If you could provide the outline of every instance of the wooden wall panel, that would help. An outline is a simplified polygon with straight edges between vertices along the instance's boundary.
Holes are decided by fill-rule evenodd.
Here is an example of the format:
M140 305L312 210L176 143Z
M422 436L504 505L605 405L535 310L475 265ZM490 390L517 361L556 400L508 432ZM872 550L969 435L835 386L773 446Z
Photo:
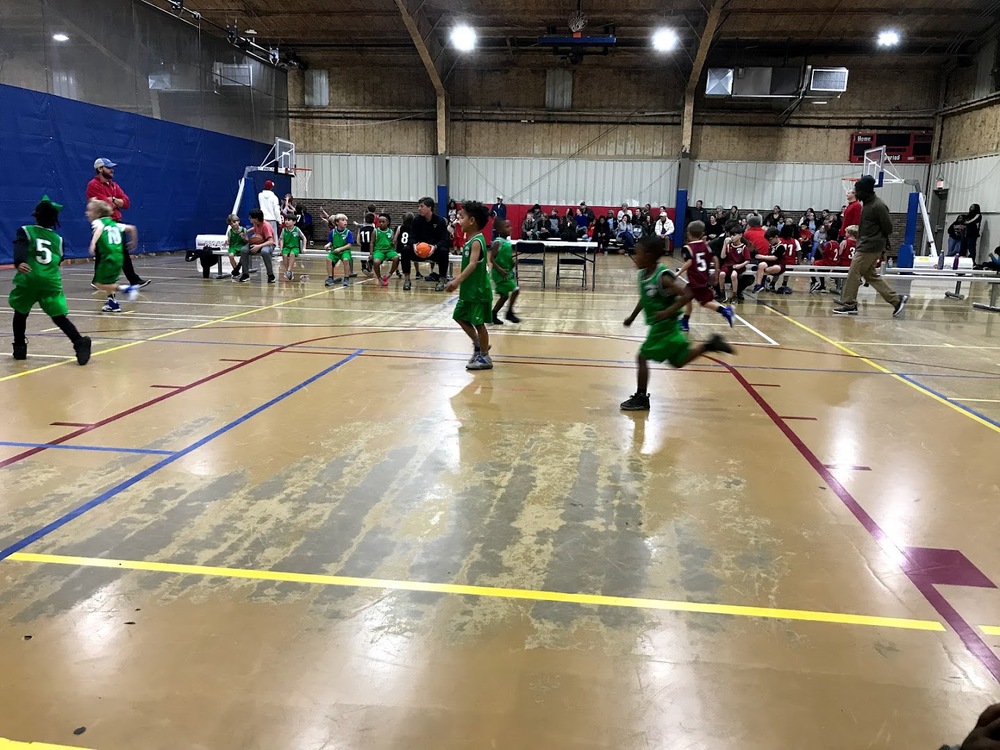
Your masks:
M983 155L1000 153L1000 102L993 105L945 117L942 125L941 148L940 159L944 160L965 158Z
M290 121L291 138L296 144L297 152L364 154L432 154L436 152L435 124L433 120L408 120L393 122L336 119L332 120L314 119L299 119L292 117Z
M829 129L818 127L758 127L734 125L717 125L713 126L695 126L693 136L693 153L698 160L722 160L780 162L844 163L848 160L850 145L850 130Z
M471 156L566 156L646 158L676 158L680 147L680 134L678 126L624 124L530 123L467 121L452 121L450 128L450 149L452 153Z

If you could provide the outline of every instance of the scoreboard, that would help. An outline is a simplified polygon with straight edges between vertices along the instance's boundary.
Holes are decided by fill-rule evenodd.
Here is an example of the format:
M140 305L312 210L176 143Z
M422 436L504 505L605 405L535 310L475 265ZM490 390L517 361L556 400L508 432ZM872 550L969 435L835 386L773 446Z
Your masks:
M891 162L912 164L931 163L933 132L890 132L886 133L864 132L852 133L850 163L863 163L864 152L870 149L885 146L888 158Z

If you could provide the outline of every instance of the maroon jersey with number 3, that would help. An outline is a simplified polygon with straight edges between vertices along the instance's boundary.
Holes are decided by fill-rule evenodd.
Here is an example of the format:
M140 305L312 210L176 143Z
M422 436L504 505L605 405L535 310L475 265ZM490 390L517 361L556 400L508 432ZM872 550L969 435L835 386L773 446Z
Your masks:
M684 246L683 257L685 261L692 260L691 264L687 271L688 284L693 288L706 288L710 286L709 271L713 264L713 254L707 243L703 241L695 241Z

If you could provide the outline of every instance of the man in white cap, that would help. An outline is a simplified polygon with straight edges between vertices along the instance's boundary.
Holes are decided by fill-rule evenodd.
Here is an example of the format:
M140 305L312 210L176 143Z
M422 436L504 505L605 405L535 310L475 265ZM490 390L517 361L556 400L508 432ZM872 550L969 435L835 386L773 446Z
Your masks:
M122 220L121 210L130 208L130 200L118 184L114 180L114 170L117 165L107 158L97 158L94 163L95 176L88 184L86 188L86 200L97 199L107 202L112 208L111 218L118 222ZM140 287L148 285L151 281L141 279L134 269L127 247L124 251L122 269L130 285Z
M258 195L259 206L264 215L264 220L269 223L274 231L274 236L279 237L279 223L282 219L280 202L277 196L273 191L274 183L270 179L264 182L264 188Z

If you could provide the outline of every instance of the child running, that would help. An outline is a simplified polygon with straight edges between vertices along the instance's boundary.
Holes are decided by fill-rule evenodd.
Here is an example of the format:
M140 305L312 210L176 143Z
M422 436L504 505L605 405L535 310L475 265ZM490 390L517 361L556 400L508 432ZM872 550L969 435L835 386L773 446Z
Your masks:
M387 214L383 213L378 216L378 225L374 237L374 249L372 255L374 273L381 286L387 287L389 282L389 276L396 272L399 262L399 254L395 249L393 239L393 232L389 228L392 218ZM381 272L382 261L391 260L392 264L389 274L383 276Z
M228 225L227 229L228 251L228 256L231 268L231 276L235 281L241 273L241 265L239 259L245 246L249 243L246 231L241 225L239 218L236 214L230 214L227 219Z
M281 233L278 243L284 269L284 278L290 282L293 278L293 270L296 258L306 246L307 242L302 230L295 225L296 218L294 214L283 217L284 227Z
M637 392L619 406L624 411L646 411L651 408L647 389L649 373L648 361L667 362L677 368L683 367L698 357L708 352L735 354L735 349L718 334L712 336L704 343L693 348L678 324L678 313L691 300L693 292L690 285L682 285L661 260L665 252L665 243L662 237L650 235L639 240L635 247L634 260L639 269L637 277L640 300L632 313L624 322L625 327L631 326L640 312L644 312L645 321L649 327L646 339L640 348L637 357Z
M13 245L13 258L16 271L8 302L13 311L13 360L23 360L27 358L26 328L28 315L36 303L67 336L73 344L78 365L85 365L91 357L91 339L80 334L68 317L68 306L63 292L60 265L63 259L63 239L55 230L59 227L58 216L63 206L53 202L46 194L36 206L33 213L35 224L18 228Z
M519 323L520 319L514 312L514 305L519 295L519 288L517 284L512 246L510 241L511 227L510 221L505 218L496 218L494 222L498 235L492 244L490 250L490 263L492 267L492 274L493 285L498 298L492 310L492 323L496 325L502 325L503 321L499 317L499 313L509 298L510 302L505 316L507 320L513 323Z
M716 276L715 269L715 258L704 238L705 234L705 224L700 221L693 221L687 227L687 242L682 251L684 262L679 272L687 272L688 286L691 293L688 299L697 301L701 306L720 313L727 321L732 328L734 324L734 313L732 309L717 302L711 287L712 281ZM690 317L693 310L693 302L688 301L686 312L680 323L682 331L688 331Z
M327 266L328 276L325 282L325 286L329 287L334 285L339 280L335 276L337 263L343 262L344 273L342 279L342 286L350 286L350 268L352 264L352 255L351 248L355 243L353 232L347 228L348 217L341 213L332 217L332 227L325 248L328 252Z
M98 289L108 293L108 297L101 311L116 313L122 310L115 296L116 291L125 292L129 300L134 300L138 293L138 286L117 283L122 271L125 250L122 233L129 234L128 250L134 250L137 244L137 231L136 226L118 223L111 218L112 208L107 202L94 198L87 203L86 215L92 226L93 232L89 248L90 256L97 258L93 284Z
M490 348L488 331L485 324L492 314L491 302L492 296L485 257L486 241L482 231L489 221L489 211L481 202L469 201L464 203L457 216L463 230L469 238L462 250L461 272L444 288L448 293L459 289L459 298L452 317L462 328L473 342L473 355L465 367L469 370L486 370L494 368L489 354Z

